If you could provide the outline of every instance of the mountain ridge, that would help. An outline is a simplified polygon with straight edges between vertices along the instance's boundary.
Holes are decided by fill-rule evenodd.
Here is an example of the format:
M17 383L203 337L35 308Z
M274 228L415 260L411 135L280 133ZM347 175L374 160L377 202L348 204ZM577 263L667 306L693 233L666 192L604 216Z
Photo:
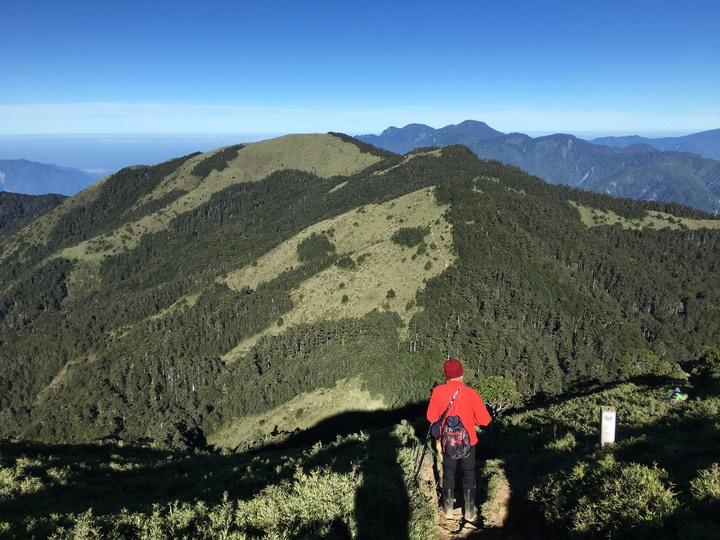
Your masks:
M464 357L469 375L513 375L523 393L556 395L591 377L613 381L629 348L648 349L660 358L690 359L713 337L713 303L718 293L707 274L717 258L717 221L689 207L633 202L547 184L517 168L479 159L464 145L425 149L401 156L380 151L346 136L329 134L288 138L182 157L151 167L133 167L101 180L2 241L0 285L0 352L11 361L1 366L0 381L12 381L13 391L1 395L4 436L85 442L109 436L173 446L200 435L208 437L237 418L274 410L293 396L332 386L340 379L360 379L372 396L393 408L423 398L436 373L437 360L450 353ZM684 273L682 282L671 277L671 271Z
M481 158L498 160L521 168L551 183L570 185L597 192L641 200L660 200L688 205L716 214L720 212L720 161L685 152L667 152L650 145L612 146L589 142L569 134L555 134L534 138L521 133L502 134L480 122L468 121L459 125L486 127L492 131L479 134L468 131L458 131L453 125L437 130L424 125L421 136L413 137L418 125L412 124L408 130L395 128L378 136L363 135L357 138L387 149L403 153L430 143L442 146L450 144L463 144Z
M716 160L720 160L720 128L716 129L686 135L674 137L661 137L651 138L634 135L630 136L600 137L592 139L590 142L609 146L624 147L636 144L647 144L664 151L689 152L698 154Z
M55 208L67 198L62 195L40 195L34 196L14 193L0 192L0 240L8 237L18 231L43 214Z
M472 120L467 120L456 125L449 125L439 129L435 129L423 124L409 124L402 128L390 127L385 130L379 135L363 135L356 137L363 141L396 153L403 154L420 147L443 146L454 144L463 144L464 140L503 136L501 132L495 130L483 122Z
M68 196L73 195L100 179L102 175L89 173L77 169L50 164L39 163L23 159L0 159L0 191L29 195L58 194Z

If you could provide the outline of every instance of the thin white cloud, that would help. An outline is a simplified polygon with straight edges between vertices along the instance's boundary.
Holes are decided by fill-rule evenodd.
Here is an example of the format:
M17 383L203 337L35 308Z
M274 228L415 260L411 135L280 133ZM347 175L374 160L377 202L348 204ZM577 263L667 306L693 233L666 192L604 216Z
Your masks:
M720 127L720 110L654 114L645 112L601 111L563 111L526 107L492 106L462 109L422 107L379 108L336 105L332 106L298 105L282 107L265 107L171 103L77 103L61 104L0 105L0 135L58 134L141 134L162 133L203 134L242 133L265 134L304 133L339 131L351 134L378 133L390 125L401 127L410 123L424 123L436 128L470 119L483 121L502 132L547 133L563 132L636 133L683 131L688 133Z

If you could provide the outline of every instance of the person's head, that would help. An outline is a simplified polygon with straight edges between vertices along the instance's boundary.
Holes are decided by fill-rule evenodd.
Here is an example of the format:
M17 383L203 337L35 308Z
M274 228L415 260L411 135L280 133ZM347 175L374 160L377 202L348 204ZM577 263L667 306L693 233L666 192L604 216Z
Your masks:
M447 380L454 379L460 379L463 375L463 369L461 363L457 359L451 358L444 363L444 374Z
M682 390L678 387L677 386L674 390L675 393L680 393L681 391Z

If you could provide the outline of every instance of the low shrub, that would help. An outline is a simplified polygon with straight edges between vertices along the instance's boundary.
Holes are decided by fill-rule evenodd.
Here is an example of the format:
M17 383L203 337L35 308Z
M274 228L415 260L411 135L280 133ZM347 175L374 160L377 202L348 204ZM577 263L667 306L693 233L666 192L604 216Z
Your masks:
M716 462L710 468L706 469L700 470L697 476L690 483L691 493L694 499L701 503L716 502L720 502L720 464Z
M614 538L627 535L628 530L635 531L634 538L654 538L679 506L676 496L666 481L666 472L656 467L648 467L640 464L619 462L610 454L605 454L596 461L578 462L572 469L549 475L545 482L533 488L528 495L531 500L539 503L548 522L566 527L573 532L583 537Z

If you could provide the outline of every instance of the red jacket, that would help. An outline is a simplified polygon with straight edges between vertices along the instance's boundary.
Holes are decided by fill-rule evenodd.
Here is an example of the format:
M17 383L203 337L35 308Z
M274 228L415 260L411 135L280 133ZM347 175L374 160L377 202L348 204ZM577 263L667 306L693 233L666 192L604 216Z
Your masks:
M426 415L428 421L433 422L437 421L448 405L458 387L462 387L446 416L459 415L463 424L469 433L471 445L477 444L478 440L474 425L486 426L490 423L491 418L482 400L476 390L465 385L460 380L448 380L445 384L436 386L432 392Z

